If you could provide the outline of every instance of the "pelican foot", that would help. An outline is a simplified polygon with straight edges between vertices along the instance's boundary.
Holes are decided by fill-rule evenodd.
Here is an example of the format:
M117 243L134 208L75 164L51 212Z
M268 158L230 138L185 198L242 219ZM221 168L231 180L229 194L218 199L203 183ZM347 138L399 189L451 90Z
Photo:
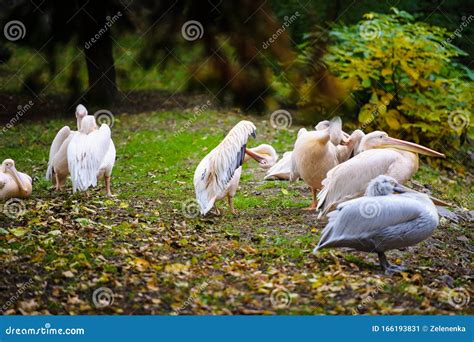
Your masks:
M385 274L389 276L393 275L394 274L402 272L406 270L407 269L402 266L394 265L391 264L391 265L385 268Z
M384 253L385 252L378 252L379 262L380 260L380 265L385 272L386 275L392 275L396 273L399 273L405 270L405 268L401 266L390 264L387 259Z
M316 206L312 205L306 208L301 209L301 210L306 211L314 211L318 208Z

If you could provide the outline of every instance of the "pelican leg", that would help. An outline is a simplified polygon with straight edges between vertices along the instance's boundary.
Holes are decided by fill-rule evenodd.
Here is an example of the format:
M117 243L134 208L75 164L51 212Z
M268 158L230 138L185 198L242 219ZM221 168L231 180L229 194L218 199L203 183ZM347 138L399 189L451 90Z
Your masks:
M54 173L55 177L55 189L56 191L60 191L60 187L59 178L57 173Z
M309 211L315 210L317 207L318 202L317 201L317 190L313 188L311 188L312 192L312 202L310 206L306 208L302 209L304 210Z
M222 215L221 214L221 213L216 204L214 204L214 214L218 216Z
M380 264L382 268L385 272L387 275L391 275L395 273L398 273L404 271L404 268L401 266L393 265L389 263L384 253L385 252L379 252L377 253L379 258Z
M111 176L104 176L106 188L106 195L110 197L113 196L111 192Z
M227 196L228 200L228 204L230 209L232 213L232 214L236 215L237 213L237 212L234 207L233 202L233 197L229 195Z

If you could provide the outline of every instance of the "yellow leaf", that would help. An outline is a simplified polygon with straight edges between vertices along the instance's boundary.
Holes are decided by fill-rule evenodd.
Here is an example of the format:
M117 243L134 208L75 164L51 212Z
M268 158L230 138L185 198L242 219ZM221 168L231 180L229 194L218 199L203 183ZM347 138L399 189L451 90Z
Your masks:
M178 273L186 271L189 267L190 266L179 263L176 263L174 264L169 264L165 266L165 272L174 273Z
M399 121L398 120L399 114L397 110L391 109L386 113L385 120L387 124L391 129L395 130L399 130L401 126Z
M385 68L384 69L383 68L381 72L382 76L392 75L391 74L393 73L392 70L393 69Z
M364 106L361 110L358 117L359 121L359 122L363 123L371 121L373 118L373 114L371 110L370 111L370 106Z
M133 263L137 268L139 271L143 271L149 267L149 262L147 260L140 258L135 258L133 261Z

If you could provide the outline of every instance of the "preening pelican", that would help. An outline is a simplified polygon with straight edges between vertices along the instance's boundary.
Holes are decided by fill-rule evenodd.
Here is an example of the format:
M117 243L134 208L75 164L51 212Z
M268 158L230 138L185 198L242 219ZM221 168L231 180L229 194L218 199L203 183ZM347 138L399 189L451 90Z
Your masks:
M314 253L323 248L338 247L348 247L361 251L377 253L382 267L388 273L402 271L401 267L390 264L386 259L385 251L414 245L428 238L439 223L436 207L427 195L413 191L401 185L392 177L381 175L370 182L364 197L355 199L339 204L336 210L328 214L329 221L322 233L318 246L314 249Z
M321 209L320 216L325 214L332 209L339 203L355 197L363 195L370 181L380 175L385 175L393 177L399 183L403 184L411 178L418 169L418 157L417 153L438 157L444 157L444 155L435 151L417 144L389 137L387 133L380 131L374 131L364 136L361 141L359 148L360 153L329 171L326 178L322 182L323 188L318 195L319 204L317 209Z
M321 189L321 181L325 178L328 171L338 164L337 153L337 145L344 142L344 135L342 131L342 124L340 118L336 117L330 123L328 127L320 130L306 132L300 135L296 141L293 152L291 156L292 162L292 167L290 175L290 180L294 180L301 178L309 185L312 191L313 199L311 206L307 210L315 209L317 205L316 198L317 191Z
M96 186L98 181L103 177L105 177L106 193L109 197L111 193L110 187L112 170L115 162L116 153L115 146L111 138L111 130L107 124L102 124L98 130L94 116L85 116L82 120L79 132L72 137L67 148L67 157L68 165L71 175L71 179L73 186L73 192L79 191L85 191L90 187Z
M29 197L32 191L32 178L26 174L16 170L15 163L12 159L5 159L0 167L0 200L7 200L11 198L25 198Z
M52 181L57 191L61 189L65 182L69 174L67 158L67 149L70 141L77 131L72 131L69 126L65 126L59 130L52 143L50 149L48 165L46 175L46 179ZM81 121L88 114L87 110L83 105L79 104L76 108L77 129L81 129Z
M216 201L227 197L230 210L234 213L233 199L238 187L243 163L246 159L246 155L256 160L263 168L271 162L271 157L266 158L246 148L249 135L256 136L256 127L252 122L244 120L235 125L217 147L204 157L195 170L194 179L196 198L199 205L201 214L205 215L214 207ZM217 215L220 213L216 206Z

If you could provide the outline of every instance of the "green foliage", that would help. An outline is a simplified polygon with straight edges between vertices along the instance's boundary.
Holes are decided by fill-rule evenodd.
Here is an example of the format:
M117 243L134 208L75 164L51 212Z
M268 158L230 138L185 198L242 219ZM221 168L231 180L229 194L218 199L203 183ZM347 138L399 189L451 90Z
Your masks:
M392 9L394 13L389 15L372 13L364 15L364 19L356 25L346 26L339 24L331 30L330 37L333 41L325 58L331 72L340 78L356 99L358 107L358 121L363 127L383 129L390 133L418 142L422 141L434 147L440 146L455 149L460 145L460 137L468 130L470 138L474 137L471 121L473 104L473 76L470 70L454 62L454 58L466 55L463 51L448 42L449 34L445 29L415 21L409 13Z

